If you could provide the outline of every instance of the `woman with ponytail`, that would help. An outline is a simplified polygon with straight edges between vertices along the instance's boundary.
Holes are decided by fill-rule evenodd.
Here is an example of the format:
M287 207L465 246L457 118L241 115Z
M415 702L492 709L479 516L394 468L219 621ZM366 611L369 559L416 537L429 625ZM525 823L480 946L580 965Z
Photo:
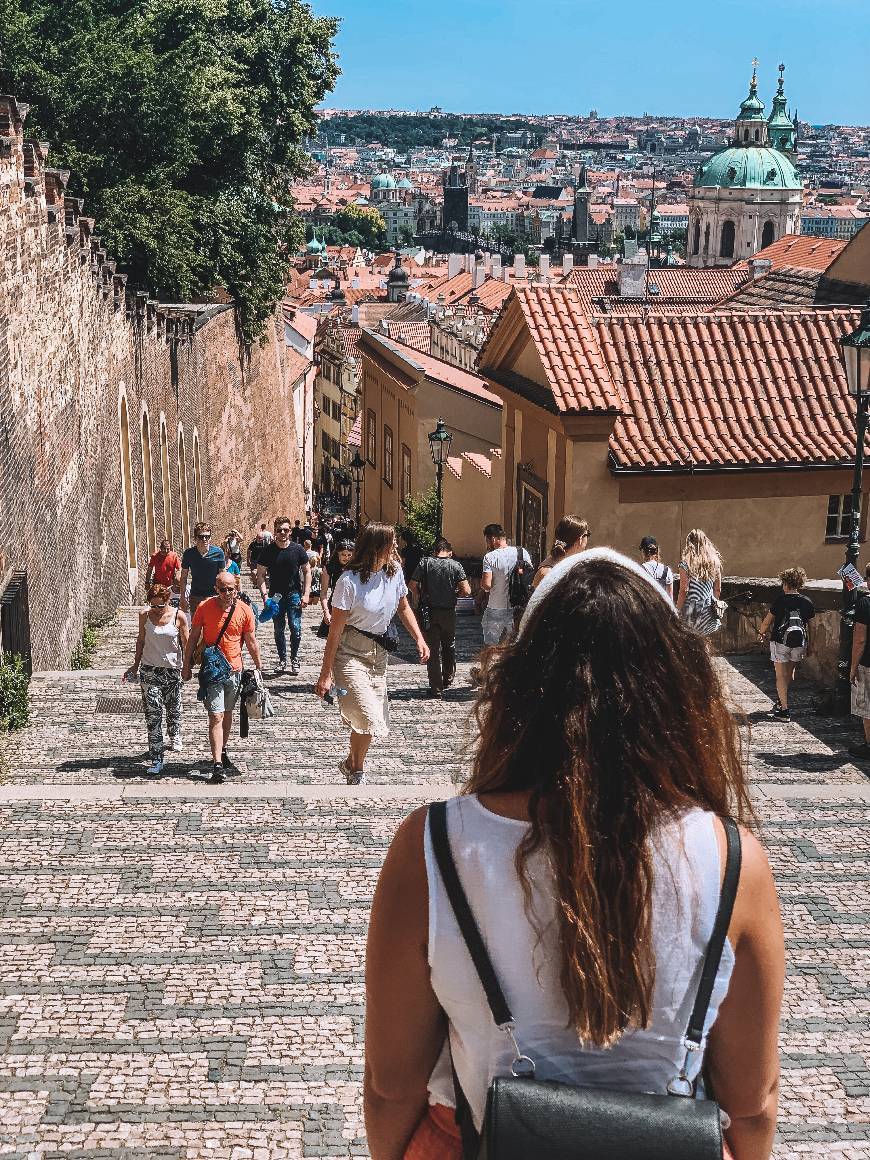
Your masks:
M537 587L556 564L566 557L583 551L588 547L589 537L589 526L586 520L573 515L563 517L556 526L554 543L549 556L541 563L533 580L532 589Z
M452 860L513 1015L512 1035L537 1065L536 1078L592 1088L664 1094L680 1067L701 1092L708 1082L723 1113L725 1155L737 1160L768 1160L773 1145L779 1078L777 1035L784 974L783 936L775 889L765 853L751 831L755 823L738 731L704 640L684 622L660 585L641 565L609 549L594 549L560 562L534 591L514 640L485 654L476 702L472 773L459 795L446 802L446 829ZM447 897L422 806L403 822L390 847L375 894L368 940L365 1093L368 1144L373 1160L460 1160L463 1148L456 1120L453 1070L478 1132L491 1078L509 1075L515 1055L511 1038L496 1026ZM734 905L698 1049L687 1054L684 1039L719 901L726 846L725 816L739 822L743 850Z

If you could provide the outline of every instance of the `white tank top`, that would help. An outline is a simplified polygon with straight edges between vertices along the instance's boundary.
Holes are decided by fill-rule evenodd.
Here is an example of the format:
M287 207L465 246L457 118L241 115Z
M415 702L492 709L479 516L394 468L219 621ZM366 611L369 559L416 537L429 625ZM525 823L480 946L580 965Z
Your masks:
M179 647L179 632L177 624L178 611L173 608L173 616L167 624L158 626L146 614L145 625L145 639L141 661L143 665L159 668L177 669L181 668L181 657Z
M473 794L449 800L447 812L449 838L456 867L516 1024L515 1035L521 1050L535 1061L537 1078L585 1086L664 1094L669 1081L678 1073L686 1054L681 1044L694 1001L719 899L721 872L713 815L699 809L688 811L679 822L664 824L652 846L654 867L652 935L656 966L651 1026L627 1033L612 1049L584 1048L568 1024L567 1008L559 981L560 962L551 871L544 851L538 850L527 863L532 889L532 908L543 934L540 940L525 913L524 896L513 861L529 823L501 817L486 809ZM426 827L424 842L429 901L428 948L432 987L448 1017L454 1065L478 1129L482 1123L487 1089L494 1075L509 1075L514 1052L508 1035L496 1027L443 887ZM429 1103L455 1107L449 1055L446 1045L429 1081ZM705 1024L705 1039L728 988L735 955L726 941ZM690 1055L689 1077L696 1078L701 1069L703 1052Z

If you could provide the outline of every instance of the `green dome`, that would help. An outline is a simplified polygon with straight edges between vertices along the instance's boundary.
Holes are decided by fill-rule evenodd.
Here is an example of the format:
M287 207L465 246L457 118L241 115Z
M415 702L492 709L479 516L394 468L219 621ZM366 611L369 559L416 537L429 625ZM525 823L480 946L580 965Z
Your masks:
M761 189L802 189L802 182L790 160L782 153L775 149L764 147L734 145L718 152L701 165L695 175L693 183L694 187L756 188Z
M311 254L317 254L321 253L324 247L315 236L311 240L306 247L307 252Z
M371 186L372 190L391 189L396 188L396 183L394 179L391 175L382 173L377 175L372 179Z
M397 188L404 189L414 189L411 181L406 178L402 178L397 184Z

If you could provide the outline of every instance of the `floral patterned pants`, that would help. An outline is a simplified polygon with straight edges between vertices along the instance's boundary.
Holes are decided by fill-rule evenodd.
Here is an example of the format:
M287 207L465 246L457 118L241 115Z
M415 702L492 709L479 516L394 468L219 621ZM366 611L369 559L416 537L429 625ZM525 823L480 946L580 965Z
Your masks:
M163 715L165 710L169 738L181 737L182 688L180 671L173 669L142 665L140 669L140 680L144 711L148 734L149 759L153 762L164 759Z

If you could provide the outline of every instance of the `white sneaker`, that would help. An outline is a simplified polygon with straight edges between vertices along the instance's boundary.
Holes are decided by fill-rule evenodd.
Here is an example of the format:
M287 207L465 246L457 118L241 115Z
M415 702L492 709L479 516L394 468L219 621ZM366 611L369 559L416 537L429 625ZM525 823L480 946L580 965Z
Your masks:
M364 771L358 771L356 772L352 772L347 775L347 785L355 785L366 784L366 776Z
M352 776L352 772L345 758L339 762L337 767L339 772L344 777L348 784L350 784L350 777Z
M147 768L146 773L151 776L159 775L162 772L163 764L162 758L152 762Z
M290 662L290 671L292 676L298 676L300 672L300 663L298 659L292 659Z
M171 738L171 750L174 752L181 752L183 749L183 744L181 735Z
M274 672L275 676L284 674L286 670L287 666L286 661L279 660L275 668Z

